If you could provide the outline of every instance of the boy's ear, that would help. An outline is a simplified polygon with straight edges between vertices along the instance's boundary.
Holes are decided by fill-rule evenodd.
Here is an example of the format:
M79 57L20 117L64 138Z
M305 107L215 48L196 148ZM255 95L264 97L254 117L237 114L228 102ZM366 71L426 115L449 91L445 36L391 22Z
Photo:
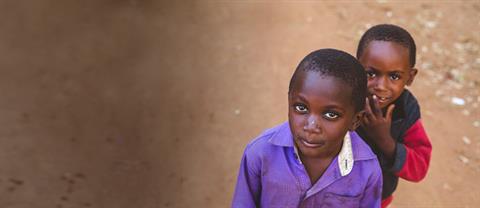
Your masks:
M353 119L352 122L351 126L350 126L349 130L352 131L356 130L359 126L364 115L364 111L363 110L357 113L356 114Z
M408 80L407 81L406 85L409 86L413 83L414 79L418 72L419 71L415 68L413 68L409 71L409 75L410 75Z

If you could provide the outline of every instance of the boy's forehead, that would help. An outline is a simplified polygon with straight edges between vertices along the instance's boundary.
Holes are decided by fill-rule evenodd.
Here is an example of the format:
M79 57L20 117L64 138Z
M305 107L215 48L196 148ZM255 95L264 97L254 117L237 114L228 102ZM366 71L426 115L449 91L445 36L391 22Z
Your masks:
M310 107L315 108L322 108L326 106L334 106L340 109L350 110L354 110L355 107L353 103L352 95L353 88L343 80L335 76L322 74L317 72L310 72L306 71L299 75L296 83L289 94L289 102L296 102L298 98L302 102L309 103Z
M408 48L404 46L399 43L393 41L389 41L373 40L374 41L370 41L366 47L366 52L371 53L383 53L387 52L392 53L396 55L406 57L408 58L409 54L409 52Z
M401 44L395 42L389 41L371 41L366 48L361 58L360 56L360 61L364 64L366 63L364 62L379 60L385 64L392 65L401 66L403 67L397 67L396 66L397 70L408 69L410 68L409 50Z
M293 89L295 89L300 90L296 88L298 88L313 79L317 79L323 76L320 72L312 71L308 71L304 69L302 69L298 71L295 78L295 82L293 84Z
M339 78L332 75L327 75L327 74L315 71L307 71L301 70L297 75L296 79L292 87L292 91L294 91L300 93L308 88L312 89L313 88L318 88L320 87L319 82L325 82L327 78L329 80L331 84L338 85L345 89L350 88L350 86L343 80Z

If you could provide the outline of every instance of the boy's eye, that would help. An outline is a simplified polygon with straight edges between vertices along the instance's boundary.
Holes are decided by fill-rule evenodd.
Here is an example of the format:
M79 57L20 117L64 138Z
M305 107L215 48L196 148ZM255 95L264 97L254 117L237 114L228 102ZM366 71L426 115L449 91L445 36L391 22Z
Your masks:
M330 119L335 119L339 117L339 114L334 112L328 112L324 114L325 118Z
M367 77L371 78L375 77L375 73L371 71L367 71L366 74L367 72Z
M397 74L394 74L390 75L390 78L393 80L399 80L400 78L401 77Z
M309 110L305 107L307 106L297 104L297 105L294 106L294 107L297 112L304 113L305 113Z

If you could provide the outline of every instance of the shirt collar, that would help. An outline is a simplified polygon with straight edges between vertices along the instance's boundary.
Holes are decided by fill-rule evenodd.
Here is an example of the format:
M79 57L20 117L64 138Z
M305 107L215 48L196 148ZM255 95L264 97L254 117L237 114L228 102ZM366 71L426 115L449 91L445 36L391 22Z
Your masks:
M345 176L349 174L352 170L354 165L354 157L352 147L352 143L351 139L350 132L347 132L343 140L343 143L342 148L338 156L338 164L340 171L341 176Z
M273 129L274 133L275 132L270 138L268 141L270 143L274 145L286 147L294 147L293 137L292 135L288 121L287 121L277 127L277 129Z
M407 99L411 94L406 88L394 102L395 106L392 117L392 122L393 122L404 119L406 116L405 108L406 106Z

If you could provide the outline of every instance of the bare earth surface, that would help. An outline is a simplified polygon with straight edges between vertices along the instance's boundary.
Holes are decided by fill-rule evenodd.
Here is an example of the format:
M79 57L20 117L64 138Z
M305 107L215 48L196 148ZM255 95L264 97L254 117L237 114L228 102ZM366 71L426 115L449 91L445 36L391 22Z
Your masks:
M95 207L103 208L210 207L229 207L241 156L245 145L263 130L286 120L287 85L294 68L304 55L316 49L328 47L338 48L353 53L360 36L368 27L380 23L399 24L411 32L417 42L419 74L411 89L421 103L423 120L434 147L430 170L425 180L420 183L401 182L392 207L480 207L480 201L480 28L480 1L438 1L410 3L383 1L325 1L196 1L189 3L131 0L89 0L81 1L27 0L0 2L0 190L0 208L66 208Z

